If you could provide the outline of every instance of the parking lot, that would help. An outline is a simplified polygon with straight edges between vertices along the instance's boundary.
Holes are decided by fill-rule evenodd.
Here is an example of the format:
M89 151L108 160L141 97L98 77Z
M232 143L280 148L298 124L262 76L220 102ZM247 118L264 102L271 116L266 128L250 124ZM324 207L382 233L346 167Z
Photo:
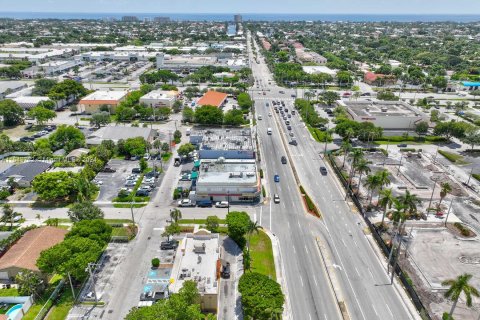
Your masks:
M126 177L131 174L133 168L139 168L139 161L133 161L125 160L113 159L109 161L107 166L115 170L115 172L99 172L95 178L96 181L101 181L100 190L97 201L102 202L109 202L113 200L118 194L120 190L124 186Z

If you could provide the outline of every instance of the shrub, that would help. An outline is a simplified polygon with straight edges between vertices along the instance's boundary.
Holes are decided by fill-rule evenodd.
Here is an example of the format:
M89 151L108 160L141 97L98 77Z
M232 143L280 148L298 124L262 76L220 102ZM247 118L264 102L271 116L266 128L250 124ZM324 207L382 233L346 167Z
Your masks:
M466 227L460 223L459 222L455 222L454 225L460 232L463 236L467 237L471 235L471 233L470 229Z
M259 172L261 180L262 178L263 180L264 176L263 169L260 169Z
M262 195L265 199L266 195L266 191L263 185L262 186Z
M153 258L151 261L152 267L154 268L158 268L160 264L160 262L159 258Z
M173 199L176 200L180 198L181 197L181 193L178 189L174 189L173 195Z

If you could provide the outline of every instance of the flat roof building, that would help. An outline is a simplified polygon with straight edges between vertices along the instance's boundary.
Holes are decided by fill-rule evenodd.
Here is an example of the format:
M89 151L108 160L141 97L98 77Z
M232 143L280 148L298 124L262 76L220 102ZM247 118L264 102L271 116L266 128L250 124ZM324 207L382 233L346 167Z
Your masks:
M200 294L200 305L203 312L216 312L218 303L219 280L217 276L220 272L219 267L220 252L219 247L219 233L214 234L204 229L199 229L197 232L189 234L183 240L180 245L175 259L170 287L170 292L174 293L178 293L185 281L193 280L197 283L197 287Z
M99 145L102 141L107 140L111 140L116 143L121 139L125 140L130 138L143 137L147 142L152 142L157 134L156 130L149 128L136 127L116 126L105 126L107 127L102 127L98 130L92 133L87 137L86 144L89 145Z
M200 165L198 169L198 177L194 184L195 194L196 201L203 200L241 202L246 202L250 203L259 201L261 189L260 179L257 173L256 161L253 159L228 159L221 158L217 159L204 159L200 161Z
M348 113L355 121L362 122L371 122L377 126L387 130L414 130L417 123L423 121L428 121L428 116L412 108L411 106L404 102L398 101L383 101L379 100L371 101L346 101L338 100L337 104L346 108Z
M210 105L214 106L219 107L223 106L227 99L227 94L222 92L212 91L208 91L203 95L204 96L197 101L197 105L201 106L206 105Z
M48 97L44 96L19 96L11 99L16 102L20 107L27 110L32 108L36 106L41 102L50 100Z
M325 66L302 66L303 71L309 74L317 74L324 73L329 75L333 77L335 77L337 73L337 71L329 68Z
M146 105L150 107L172 107L176 100L178 95L178 91L172 91L156 90L148 93L140 98L139 102Z
M87 113L94 113L100 111L100 107L104 105L108 108L111 113L114 113L116 108L120 102L124 100L128 93L127 91L104 91L100 90L92 93L88 95L79 101L79 111Z
M255 153L251 130L250 128L209 129L202 129L194 128L190 134L190 143L191 143L198 147L199 159L217 159L221 157L228 159L255 159L256 154Z

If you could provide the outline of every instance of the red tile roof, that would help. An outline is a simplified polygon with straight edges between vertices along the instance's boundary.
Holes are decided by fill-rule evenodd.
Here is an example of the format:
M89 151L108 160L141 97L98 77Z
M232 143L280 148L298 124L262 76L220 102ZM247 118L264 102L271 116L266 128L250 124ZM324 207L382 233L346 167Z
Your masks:
M204 96L196 103L199 105L212 105L218 107L219 107L223 104L227 97L227 94L225 93L214 91L209 91L204 94Z

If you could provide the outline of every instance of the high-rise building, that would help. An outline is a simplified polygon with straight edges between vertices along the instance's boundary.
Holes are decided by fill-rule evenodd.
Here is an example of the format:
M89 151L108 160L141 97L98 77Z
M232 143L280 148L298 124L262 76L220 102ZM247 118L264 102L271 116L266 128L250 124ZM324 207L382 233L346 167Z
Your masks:
M138 17L134 16L123 16L122 19L123 22L136 22L138 21Z
M170 17L154 17L154 22L162 23L166 23L170 22Z
M238 15L234 15L234 22L237 23L242 23L242 16L237 14Z

